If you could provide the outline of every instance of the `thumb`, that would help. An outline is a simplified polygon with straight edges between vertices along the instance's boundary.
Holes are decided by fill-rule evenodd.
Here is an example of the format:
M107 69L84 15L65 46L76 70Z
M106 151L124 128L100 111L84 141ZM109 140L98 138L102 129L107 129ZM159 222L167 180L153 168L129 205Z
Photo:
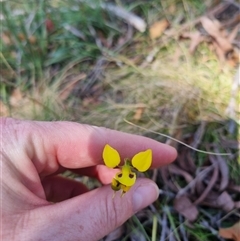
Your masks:
M63 202L46 207L41 207L41 224L38 225L37 233L41 233L42 240L85 240L92 241L99 240L122 224L135 213L140 210L149 205L157 199L159 193L157 185L149 179L138 179L135 185L122 198L119 192L112 199L113 192L109 186L105 186L94 190ZM51 220L51 228L49 228L49 220Z

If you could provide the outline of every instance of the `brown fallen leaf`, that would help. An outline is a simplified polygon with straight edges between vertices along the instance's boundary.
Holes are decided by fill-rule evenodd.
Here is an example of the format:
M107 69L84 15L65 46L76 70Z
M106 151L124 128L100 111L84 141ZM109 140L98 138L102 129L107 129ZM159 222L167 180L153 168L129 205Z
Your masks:
M209 193L213 188L217 181L219 172L219 168L215 160L212 161L214 169L209 183L208 184L208 185L198 198L199 199L195 200L194 204L197 205L204 201L207 197Z
M227 187L229 183L229 169L225 159L221 156L216 156L217 164L218 162L219 170L221 175L221 179L220 184L219 191L224 191ZM220 151L216 148L214 148L214 149L216 153Z
M190 153L189 149L184 147L185 148L181 148L181 150L179 150L178 156L176 161L177 163L180 167L182 169L185 171L187 171L191 176L195 175L196 170L196 166L194 162L193 158ZM180 139L179 137L178 139Z
M176 165L174 164L170 164L168 167L169 172L173 174L183 176L187 183L191 183L189 182L193 181L193 177L187 172L183 170Z
M193 193L197 193L195 194L200 197L204 191L206 187L205 186L202 180L198 178L196 180L196 184L194 188L192 190Z
M229 212L234 209L235 204L230 195L225 191L217 198L217 200L216 201L219 207L221 207L225 212Z
M142 106L138 107L135 111L135 114L133 118L134 120L139 121L141 118L144 111L145 107L140 107Z
M212 191L204 201L202 204L210 207L219 208L226 212L229 212L234 209L235 205L235 204L230 195L225 191L221 194L220 195L216 192L214 192Z
M240 241L240 222L237 223L231 227L227 228L220 228L219 230L219 234L222 238L231 239L235 241Z
M160 170L162 179L163 179L164 184L172 190L172 191L177 192L179 191L175 184L173 182L169 177L169 171L167 166L163 167Z
M158 21L151 25L149 30L150 38L153 40L159 38L163 33L169 25L169 22L165 19L161 19L163 20Z
M232 45L225 35L221 32L221 27L220 23L215 20L215 21L212 20L205 16L201 18L201 22L203 27L210 36L215 40L217 44L222 50L225 54L226 54L232 50L233 49Z
M188 38L192 41L191 42L189 49L190 54L193 54L197 48L199 44L205 40L205 37L200 34L202 33L198 32L195 32L191 33L184 33L180 36L184 38Z
M182 196L175 198L174 203L174 208L182 215L188 220L191 222L195 221L197 218L199 213L196 207L187 196Z

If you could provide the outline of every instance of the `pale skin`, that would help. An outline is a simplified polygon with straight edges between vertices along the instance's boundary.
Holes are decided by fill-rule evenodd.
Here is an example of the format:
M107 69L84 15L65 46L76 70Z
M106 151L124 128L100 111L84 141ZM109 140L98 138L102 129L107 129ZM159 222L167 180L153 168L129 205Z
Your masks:
M133 187L121 199L120 194L112 198L113 192L109 184L117 170L107 168L103 165L102 152L105 145L109 144L118 150L122 158L131 157L142 150L151 149L153 153L152 169L173 162L176 157L176 151L171 147L148 138L116 131L104 128L69 122L44 122L26 121L7 118L1 118L0 123L1 142L0 149L1 171L0 176L1 186L1 240L22 241L46 241L86 240L91 241L99 240L122 224L135 213L155 201L158 196L158 190L156 184L148 179L138 179ZM68 169L77 173L98 178L105 186L89 191L84 185L79 182L56 175Z

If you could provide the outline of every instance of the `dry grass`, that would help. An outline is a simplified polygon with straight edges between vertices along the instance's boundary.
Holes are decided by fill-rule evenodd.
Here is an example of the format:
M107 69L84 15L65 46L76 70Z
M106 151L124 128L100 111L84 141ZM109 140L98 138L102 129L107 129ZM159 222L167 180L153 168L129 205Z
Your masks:
M91 110L90 115L81 118L83 120L95 124L128 131L131 131L131 127L126 125L124 121L125 118L131 121L136 121L148 128L167 129L177 128L183 125L196 124L202 121L221 121L228 118L225 112L230 100L234 71L230 68L221 69L217 60L213 54L209 53L207 57L203 54L196 64L194 58L187 54L179 56L187 59L184 61L174 59L173 51L169 51L169 54L162 57L161 54L151 64L147 64L144 68L136 66L134 68L126 63L121 63L121 67L114 67L106 69L105 78L102 84L108 88L104 95L100 110ZM136 111L143 106L143 113L138 119L134 118ZM120 101L118 96L120 92ZM155 126L154 122L159 125ZM175 49L179 48L176 45Z
M187 53L187 49L182 43L176 42L175 45L171 46L165 54L160 53L152 63L148 63L142 68L141 64L135 65L133 61L125 62L120 58L108 59L112 64L108 66L104 73L105 77L102 79L100 96L88 98L91 101L81 100L78 98L69 96L67 101L60 98L62 82L76 72L74 65L65 69L61 75L56 76L54 81L50 85L51 79L46 78L42 81L40 86L25 94L25 97L12 108L11 115L15 117L46 120L65 119L83 122L130 132L136 132L135 128L127 124L124 119L131 121L150 129L171 133L175 129L189 125L194 125L204 121L212 122L213 121L219 122L228 119L226 112L231 96L232 83L235 70L228 66L221 67L214 54L209 51L203 46L198 53L198 60L194 57ZM236 118L236 122L239 118L239 110L235 108ZM135 116L139 109L142 109L138 117ZM47 77L50 74L45 73ZM81 79L79 84L81 87Z

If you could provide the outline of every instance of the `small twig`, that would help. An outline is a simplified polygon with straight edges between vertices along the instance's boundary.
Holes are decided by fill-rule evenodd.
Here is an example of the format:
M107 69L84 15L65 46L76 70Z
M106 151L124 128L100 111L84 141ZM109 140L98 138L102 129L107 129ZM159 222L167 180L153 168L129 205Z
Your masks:
M99 7L110 12L116 16L122 19L134 27L139 31L141 32L145 32L147 25L145 21L143 19L131 12L130 12L123 8L112 4L106 3L101 3L100 5L92 2L92 0L89 4L89 1L85 0L79 0L77 1L85 3L89 6L94 9L99 6Z
M131 122L125 119L124 120L125 122L131 125L139 128L143 130L147 131L151 133L157 134L164 137L168 138L181 144L195 151L206 154L216 155L227 156L232 154L230 153L217 153L205 151L195 148L194 148L191 146L185 143L170 136L162 133L158 132L142 127Z
M169 207L167 206L166 205L163 209L163 210L166 214L170 223L171 229L169 236L168 235L169 240L173 240L171 241L178 239L176 240L180 241L180 239L179 235L177 231L178 229L175 224L172 216L169 210Z
M179 191L176 197L178 197L182 195L187 192L187 191L195 186L197 182L198 181L202 179L214 168L213 165L212 165L208 167L202 171L198 173L194 180L187 185Z
M197 148L201 142L205 131L206 126L206 122L204 121L202 121L200 125L194 135L194 139L191 144L191 145L193 148Z
M222 157L218 156L217 155L216 160L217 161L219 168L219 170L221 174L221 179L220 184L219 191L222 191L226 189L229 183L229 170L228 166L226 162ZM218 149L216 148L213 149L216 151L218 151ZM210 157L211 159L211 156Z
M103 72L103 65L107 63L106 62L105 58L99 58L97 61L97 62L93 69L88 75L86 78L86 84L82 87L80 91L80 96L82 97L86 97L84 96L90 94L90 90L94 84L98 81L101 76Z
M129 24L126 35L125 36L127 37L125 37L123 42L122 42L113 49L114 54L115 53L120 51L123 46L133 39L133 27L130 25Z
M187 237L185 228L184 227L184 221L182 215L179 214L179 220L180 224L179 228L181 233L181 238L183 238L183 241L188 241L188 237Z
M133 26L139 31L141 32L145 32L147 26L145 21L143 19L136 15L128 11L121 7L111 4L101 4L102 8L107 10L111 12L117 16L117 17L121 18Z
M218 231L212 228L206 220L202 221L200 223L201 226L209 230L214 236L218 236Z
M160 214L159 216L159 212L155 207L155 206L151 204L150 207L153 213L154 212L156 214L159 225L162 227L161 237L163 237L162 240L159 241L165 241L165 239L166 235L170 234L170 230L167 225L167 216L165 212L164 211L163 216L162 220Z
M86 38L83 32L82 32L78 29L68 24L64 26L64 28L75 36L85 41L86 39Z
M169 175L168 168L166 165L164 168L163 166L160 170L161 172L161 176L164 182L164 184L168 186L172 191L177 192L179 191L179 188L176 187L172 181L169 181Z
M236 216L240 217L237 213L237 211L236 213L237 209L234 209L228 213L216 222L218 223L216 224L220 225L221 222L227 218L232 215L238 215Z
M211 214L211 213L207 211L203 208L199 207L198 209L200 212L201 213L209 219L212 224L214 219L214 218Z
M183 176L187 183L190 183L193 179L193 177L187 172L180 168L176 165L174 164L170 164L168 167L169 172L174 174L177 175Z
M162 195L168 197L169 199L173 199L175 196L176 195L172 192L165 190L159 189L159 195Z
M223 2L219 4L215 7L209 11L208 11L207 15L212 18L213 17L214 17L225 11L231 4L229 1L224 1L226 2Z
M160 240L161 241L165 241L165 239L167 232L167 216L165 212L164 211L161 225L162 229Z
M200 196L197 200L195 200L194 204L197 205L201 203L203 201L204 201L207 196L212 189L218 178L219 169L217 163L215 159L209 159L212 161L212 165L214 169L212 177L208 185Z

